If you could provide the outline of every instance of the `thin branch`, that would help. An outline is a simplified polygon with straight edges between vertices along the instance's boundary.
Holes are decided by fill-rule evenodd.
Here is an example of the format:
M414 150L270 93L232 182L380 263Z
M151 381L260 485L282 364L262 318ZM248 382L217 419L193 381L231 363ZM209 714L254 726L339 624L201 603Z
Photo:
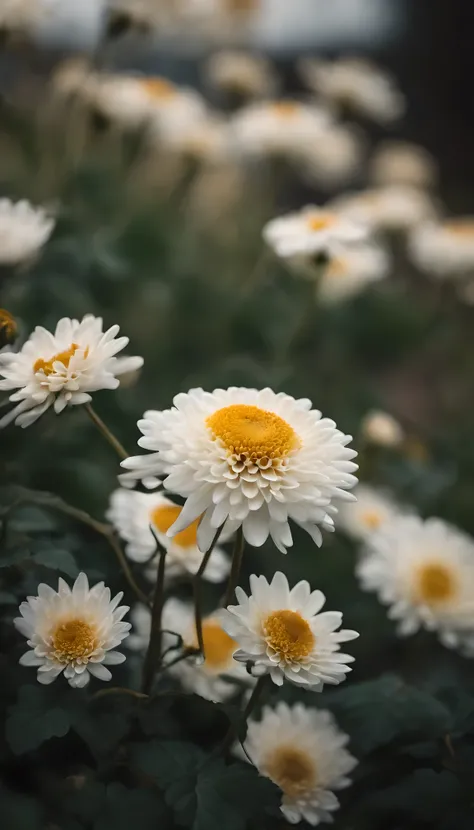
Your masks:
M126 695L142 700L148 699L150 697L148 695L134 690L123 687L111 687L104 689L102 689L93 694L91 700L96 700L102 698L106 696L117 694L122 694Z
M212 553L217 543L223 529L225 523L220 526L216 532L209 548L204 555L199 568L194 576L193 583L195 611L195 624L198 647L199 652L204 662L205 657L203 637L202 620L201 587L202 578Z
M259 677L255 685L244 709L242 715L242 727L246 724L251 713L260 699L263 691L268 681L269 675L266 674ZM218 755L224 755L228 750L237 736L236 733L235 725L231 724L218 751ZM245 747L242 745L245 753Z
M166 549L162 548L160 554L152 610L150 637L144 663L143 672L142 691L146 694L150 695L152 688L155 674L160 668L162 657L161 653L162 641L162 632L161 625L164 600L164 592L165 570Z
M117 454L122 460L126 459L130 456L119 441L106 425L93 408L90 403L86 403L84 407L89 417L106 440L114 449Z
M243 558L245 543L242 526L240 526L237 531L233 550L231 570L223 603L224 607L226 607L232 603L235 595L235 589L237 586Z

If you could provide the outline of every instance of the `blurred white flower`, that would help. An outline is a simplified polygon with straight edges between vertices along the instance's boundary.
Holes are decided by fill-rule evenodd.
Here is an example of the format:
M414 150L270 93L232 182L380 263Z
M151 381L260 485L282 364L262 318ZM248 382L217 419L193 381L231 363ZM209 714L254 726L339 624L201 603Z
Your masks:
M325 61L314 59L304 59L300 61L300 72L307 85L336 107L346 109L381 123L389 123L401 117L405 110L405 99L391 76L367 60L349 57L333 61Z
M317 283L317 296L320 302L328 305L343 302L354 297L371 285L382 280L388 276L390 264L388 256L385 250L374 244L365 244L349 247L331 259L326 268L322 270Z
M43 208L35 208L28 201L24 200L15 203L3 197L0 201L0 265L17 265L33 259L48 240L51 235L55 225L55 221L47 213Z
M296 212L270 221L263 229L263 238L279 257L286 258L322 254L329 257L346 246L362 241L368 234L367 228L361 223L355 222L334 210L312 206L308 206Z
M137 562L148 562L157 550L155 535L162 547L166 549L165 572L168 577L172 577L187 573L194 574L199 569L203 556L197 545L197 535L198 519L171 539L166 533L181 513L181 508L159 493L144 493L123 489L118 489L112 493L106 517L116 528L121 537L126 541L125 552L130 559ZM229 561L222 548L216 547L213 551L204 574L205 579L217 583L223 581L229 573L230 565ZM220 541L225 541L230 535L223 532Z
M430 196L425 192L412 187L400 185L393 186L346 194L334 200L332 204L334 208L355 221L363 222L373 230L392 231L409 231L415 226L436 215L436 208Z
M231 605L221 612L222 626L238 644L239 650L235 652L234 659L245 663L252 662L257 672L266 671L276 685L281 686L285 679L297 685L321 692L324 682L335 686L344 681L350 669L347 663L353 662L354 658L339 651L341 644L359 637L357 631L339 630L342 620L342 612L320 611L325 603L325 596L320 590L312 591L308 581L302 580L290 590L288 580L282 572L276 572L269 584L264 576L250 575L250 597L239 587L235 590L239 605Z
M270 535L281 552L293 543L288 519L293 520L309 533L317 544L323 542L319 525L328 530L333 529L333 500L353 498L347 491L358 481L353 474L357 467L353 462L356 452L348 448L351 438L338 430L334 422L321 416L321 412L312 409L309 399L296 400L290 396L267 389L260 390L232 387L226 390L216 389L211 393L198 389L175 396L173 408L165 411L148 411L138 425L143 434L138 443L151 453L125 460L121 465L131 472L121 476L124 482L166 475L163 486L187 499L183 511L168 532L171 537L203 515L197 531L200 550L207 550L217 529L227 522L232 531L241 524L246 541L255 546L261 546Z
M248 757L242 752L242 758L250 759L261 775L268 777L282 790L281 812L290 824L296 824L303 820L314 826L322 822L333 822L333 812L339 808L339 802L333 791L343 789L351 784L348 775L357 764L356 760L345 748L349 741L349 736L339 730L331 714L326 711L307 708L301 702L290 706L283 702L278 702L274 709L263 707L261 721L250 720L244 745Z
M55 7L57 7L62 0L2 0L0 7L0 29L11 31L29 31L35 28L36 25L54 14Z
M163 124L158 136L162 145L186 160L208 164L217 164L226 161L231 153L228 127L227 122L214 116L206 116L190 122L184 129L182 124L176 123L172 120L167 124Z
M205 68L204 77L210 86L227 93L249 98L256 97L263 97L270 94L276 86L276 80L271 63L262 55L242 51L230 50L217 52L208 59Z
M343 531L356 540L365 540L373 533L378 530L395 517L401 514L401 509L387 492L368 485L358 484L354 491L357 501L341 505L340 511L340 526Z
M321 131L316 141L311 138L306 144L302 144L299 149L299 160L309 179L321 187L329 190L339 187L352 179L359 172L363 162L364 148L364 142L359 132L352 127L339 124L330 124Z
M418 145L402 141L388 141L382 143L373 154L370 166L370 176L377 186L404 185L423 188L433 185L437 178L437 168L436 161L426 149Z
M301 148L307 147L310 142L317 141L322 131L327 127L331 120L329 114L320 107L290 99L253 103L241 109L230 121L230 131L236 153L246 156L285 156L289 158L298 158Z
M114 325L104 333L102 329L102 319L87 314L81 321L63 317L58 323L54 335L38 325L18 353L0 355L0 391L19 390L10 395L10 401L17 404L0 421L0 429L14 420L18 426L26 427L36 421L52 404L57 415L67 406L83 404L91 400L90 393L103 389L116 389L120 383L118 376L142 366L142 357L115 357L129 342L127 337L117 338L120 326Z
M440 519L432 518L425 521L416 516L399 516L384 525L368 538L366 553L356 569L363 590L376 591L381 602L389 606L388 616L397 622L398 633L403 636L411 635L421 628L437 631L440 639L447 646L458 646L465 635L474 634L474 541L464 533Z
M77 95L79 98L87 98L97 81L97 76L90 64L87 60L81 57L68 58L61 62L55 70L51 80L53 92L60 97L65 98L69 98Z
M364 439L369 442L378 445L391 448L398 447L405 440L405 434L403 429L399 422L391 415L385 412L377 410L372 410L367 413L362 420L361 425L361 434Z
M235 694L237 688L236 683L254 684L254 680L247 672L245 666L233 659L233 654L237 647L236 643L222 628L219 615L220 611L203 619L203 638L205 659L203 663L191 656L168 669L169 673L180 681L186 691L216 702L225 700ZM163 611L162 624L166 632L163 638L163 649L178 645L177 640L170 632L174 632L182 638L184 648L198 648L193 610L191 606L172 597L166 603ZM133 633L130 637L129 643L132 648L145 651L150 637L151 613L144 605L138 605L132 610ZM165 664L172 661L177 652L173 649L165 659Z
M123 596L122 591L112 600L110 590L101 581L90 590L86 574L80 573L71 589L60 577L57 591L45 584L38 585L38 596L30 597L19 606L21 616L14 620L15 627L27 638L30 649L20 659L21 665L38 667L38 682L46 685L51 683L63 672L71 687L80 688L88 684L91 675L105 681L111 680L111 673L105 666L123 663L126 656L114 650L128 635L131 625L121 621L130 607L118 606Z
M432 221L415 228L409 240L409 251L414 262L421 270L438 277L443 277L470 271L474 268L474 217L467 216L445 219L438 222Z

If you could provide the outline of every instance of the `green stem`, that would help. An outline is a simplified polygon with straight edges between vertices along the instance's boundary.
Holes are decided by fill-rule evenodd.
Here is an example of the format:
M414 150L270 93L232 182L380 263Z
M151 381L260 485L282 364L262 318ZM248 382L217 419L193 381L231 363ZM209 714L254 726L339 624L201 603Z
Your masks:
M226 607L232 603L235 595L235 589L237 586L243 558L245 543L242 526L240 526L237 531L233 550L231 570L223 603L224 607Z
M95 411L89 402L84 405L87 413L90 418L99 431L110 445L111 445L121 460L127 459L129 455L122 445Z
M158 564L157 577L154 594L151 619L151 629L147 652L145 658L143 670L142 691L145 694L150 695L155 675L161 665L162 635L162 615L164 603L164 590L166 549L162 548Z
M269 678L268 673L259 677L255 685L244 709L242 715L242 728L246 724L250 715L259 701ZM224 755L229 749L234 741L236 734L235 724L231 724L219 749L219 754Z
M223 529L225 523L220 526L216 532L209 548L204 555L199 568L194 576L193 583L195 614L195 627L199 653L204 661L205 657L203 637L202 618L201 590L202 578L212 553L217 543Z

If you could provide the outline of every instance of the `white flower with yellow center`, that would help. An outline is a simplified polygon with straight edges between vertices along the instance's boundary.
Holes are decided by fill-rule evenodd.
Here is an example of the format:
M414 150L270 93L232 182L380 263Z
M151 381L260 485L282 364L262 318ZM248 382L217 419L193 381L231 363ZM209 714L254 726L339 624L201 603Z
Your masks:
M405 109L405 99L391 76L367 60L356 58L345 58L338 60L325 62L320 60L308 59L300 61L300 71L307 85L333 105L367 117L381 123L388 123L401 117Z
M384 249L375 245L366 244L349 247L338 255L334 255L325 268L321 271L317 286L317 297L320 302L327 305L336 304L350 299L362 292L371 285L380 281L388 276L390 264L388 256Z
M281 811L289 824L296 824L303 820L314 826L322 822L333 822L333 812L339 808L339 802L333 791L348 787L351 783L348 776L357 764L357 760L345 748L349 741L349 736L339 730L331 714L323 710L309 709L299 702L291 707L280 701L274 709L263 707L261 721L251 720L248 725L247 735L244 744L246 754L242 753L242 758L250 759L261 774L271 779L282 791Z
M138 368L144 363L141 357L115 357L129 342L127 337L117 337L119 325L113 326L104 333L102 329L102 319L87 314L81 321L63 317L58 323L54 335L42 327L36 327L20 351L14 354L0 355L0 391L19 390L10 395L10 401L16 403L15 407L0 420L0 429L15 420L17 426L26 427L35 421L52 405L57 415L67 406L83 404L91 400L90 393L103 389L115 389L120 385L119 376Z
M371 160L370 170L371 178L378 186L404 185L423 188L433 185L437 178L437 166L435 160L424 147L404 141L388 141L382 143L376 150Z
M55 221L49 217L44 209L34 207L28 202L24 200L15 203L8 199L0 199L0 265L7 265L12 266L32 260L49 239L55 225Z
M168 532L171 537L203 515L197 531L200 550L207 550L217 529L227 522L234 529L242 524L245 539L253 546L261 546L270 535L281 552L293 543L288 520L293 519L309 533L318 545L323 540L318 525L330 530L334 527L331 514L337 512L332 500L353 498L347 491L355 485L355 451L347 447L351 439L338 430L334 422L321 416L308 399L297 400L283 393L276 394L269 388L261 390L232 387L226 390L217 389L210 393L197 389L175 396L173 408L165 411L148 411L138 425L143 434L138 444L152 453L125 460L121 465L131 471L122 477L124 482L164 475L164 487L186 499L182 512Z
M106 666L124 662L126 656L114 650L128 635L131 625L122 621L130 607L118 605L124 593L119 593L112 600L110 590L101 581L90 590L86 574L80 573L71 589L60 577L57 591L45 584L38 585L38 596L28 598L19 608L21 616L14 620L15 627L27 638L30 649L20 659L21 665L38 667L38 682L46 685L52 683L62 672L72 687L79 688L88 684L91 675L105 681L111 680L111 673Z
M405 434L403 429L399 422L390 414L379 410L371 410L364 417L361 424L361 435L367 442L389 448L395 448L400 446L405 439Z
M425 521L415 516L399 516L384 525L368 538L366 555L357 567L357 573L363 588L377 593L381 602L389 606L389 617L397 621L397 631L403 636L414 634L421 627L437 631L442 643L451 646L457 645L465 634L474 634L474 540L440 519L432 518Z
M328 125L331 119L327 112L318 106L290 99L283 99L252 104L242 109L231 119L230 126L231 137L235 146L236 153L245 156L286 156L290 158L297 158L302 147L307 147L309 142L318 140L319 135Z
M359 633L349 630L338 630L342 622L342 613L329 611L321 612L325 602L325 595L320 590L312 591L308 582L303 580L290 590L288 580L282 572L276 572L270 584L264 576L250 576L250 597L239 587L235 590L239 605L231 606L222 611L222 624L227 633L237 641L239 648L233 657L237 660L254 663L257 673L268 672L276 685L282 685L285 678L297 685L321 692L324 683L335 685L342 683L350 669L347 664L355 659L351 656L340 652L340 644L357 638Z
M167 532L181 514L181 508L159 493L155 494L119 489L111 495L109 509L106 516L116 528L121 537L126 541L125 552L130 559L137 562L149 562L156 552L156 538L166 551L166 576L173 577L187 573L196 574L204 556L197 546L197 535L198 519L172 538L167 536ZM223 581L229 573L230 563L223 550L217 546L213 551L203 577L212 582L218 583ZM222 533L220 538L223 542L230 534Z
M331 256L334 251L363 240L367 235L367 228L361 223L355 222L334 210L312 206L308 206L300 211L269 221L263 230L263 236L265 241L275 252L279 257L288 258L299 256L310 256L320 254Z
M321 131L317 141L311 140L299 147L299 160L307 176L320 187L329 190L342 186L358 174L363 163L364 149L364 141L360 133L354 127L338 124L330 124Z
M375 231L400 232L405 232L436 215L436 208L430 196L422 190L404 185L393 185L386 187L373 189L345 195L337 198L332 203L332 208L348 218L365 224Z
M368 485L358 484L354 491L357 501L341 505L340 511L340 525L342 530L356 540L365 540L372 534L401 513L401 510L394 501L385 491L376 489Z
M205 68L205 78L211 86L227 93L238 95L244 97L261 97L271 93L276 83L271 63L264 56L246 52L230 50L216 52L208 61Z
M234 695L241 684L253 684L254 680L247 672L245 666L232 658L238 644L223 630L220 620L220 611L203 619L203 638L205 659L203 663L191 656L169 668L169 673L178 679L187 692L195 693L209 700L222 701ZM182 648L198 649L193 610L191 606L172 598L165 605L162 618L162 624L166 632L163 638L163 649L177 645L177 638L168 632L174 632L182 637ZM140 604L132 610L133 632L129 641L131 647L141 651L145 650L149 642L151 619L150 610ZM165 660L165 664L173 660L178 652L171 650Z
M449 276L453 274L461 274L472 271L474 267L474 217L467 216L450 218L439 222L427 222L414 230L411 236L409 246L411 256L414 262L421 270L439 277Z

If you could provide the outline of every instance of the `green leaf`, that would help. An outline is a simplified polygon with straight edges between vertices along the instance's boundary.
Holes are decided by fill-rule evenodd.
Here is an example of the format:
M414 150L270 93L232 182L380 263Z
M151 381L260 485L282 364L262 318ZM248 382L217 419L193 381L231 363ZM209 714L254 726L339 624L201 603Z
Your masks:
M14 594L9 592L0 590L0 605L17 605L18 601Z
M5 728L6 739L15 754L21 754L34 750L45 741L53 737L62 737L66 735L74 721L74 711L66 702L67 698L64 692L55 695L50 694L50 689L40 686L25 685L20 688L17 702L10 709Z
M80 573L74 558L70 552L58 548L50 547L44 547L34 553L32 558L36 563L53 570L58 570L73 578L74 578Z
M106 800L99 818L94 822L93 830L129 830L136 825L138 818L140 830L163 830L166 825L166 809L157 794L149 790L135 788L131 790L118 783L112 783L107 787Z
M385 675L375 680L357 684L349 684L341 690L324 694L323 703L333 712L341 727L350 734L353 750L360 757L390 743L395 739L402 740L412 743L441 736L450 730L451 718L449 710L427 692L407 685L399 678L393 675Z
M408 814L411 820L415 818L424 821L432 821L442 819L450 809L460 806L464 800L462 788L456 776L447 771L437 772L430 769L421 769L415 771L392 786L376 794L369 800L369 810L379 815Z

